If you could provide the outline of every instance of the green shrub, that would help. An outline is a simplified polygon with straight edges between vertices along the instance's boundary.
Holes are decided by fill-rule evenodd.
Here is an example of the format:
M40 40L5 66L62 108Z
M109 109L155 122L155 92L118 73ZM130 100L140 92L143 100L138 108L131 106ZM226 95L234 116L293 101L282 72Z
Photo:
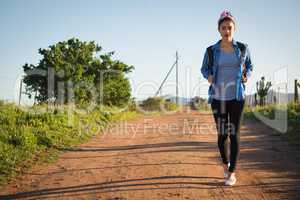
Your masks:
M166 101L165 104L165 109L169 111L177 110L178 109L178 105L176 103L172 102L170 102Z
M140 106L141 106L144 111L157 112L164 111L162 110L172 111L177 109L178 107L178 105L177 104L166 100L160 97L150 97L148 98L142 102Z

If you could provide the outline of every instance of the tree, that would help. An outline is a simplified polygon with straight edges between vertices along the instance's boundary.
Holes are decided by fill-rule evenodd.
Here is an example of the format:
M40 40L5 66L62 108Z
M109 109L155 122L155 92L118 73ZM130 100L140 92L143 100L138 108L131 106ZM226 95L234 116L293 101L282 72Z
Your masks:
M30 99L33 93L37 93L36 99L39 103L53 101L61 104L73 101L77 104L86 104L91 102L95 98L97 103L101 103L109 105L123 105L131 98L129 80L124 76L135 68L117 60L112 59L114 52L101 53L102 47L97 44L93 41L89 42L83 42L76 38L72 38L66 41L59 42L46 49L39 49L39 53L43 57L37 65L26 63L23 67L25 74L24 79L26 91ZM70 90L75 94L70 96Z
M272 86L271 82L269 82L269 81L265 83L265 77L261 77L261 80L257 82L256 83L257 94L259 97L259 102L260 106L266 105L265 104L265 99L271 86Z

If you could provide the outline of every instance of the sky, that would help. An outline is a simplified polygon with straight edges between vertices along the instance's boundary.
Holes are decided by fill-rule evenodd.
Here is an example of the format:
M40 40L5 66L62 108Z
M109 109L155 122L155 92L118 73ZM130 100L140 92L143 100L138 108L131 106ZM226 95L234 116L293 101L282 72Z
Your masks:
M154 95L163 79L174 62L177 50L179 55L178 67L179 83L179 96L187 97L200 96L206 97L208 85L200 72L203 58L206 47L217 42L220 38L217 28L217 21L220 14L225 9L230 11L236 19L236 30L234 39L248 44L254 65L252 75L247 83L247 94L255 93L255 83L262 75L274 83L274 88L280 90L286 86L288 92L293 92L294 86L294 79L300 79L300 63L298 55L300 51L300 20L300 1L294 0L281 1L277 0L258 1L214 0L209 1L191 0L184 1L174 0L131 0L123 1L112 0L108 1L96 0L53 0L49 1L31 0L0 0L0 70L0 99L9 100L17 100L19 80L23 73L22 66L26 63L37 64L41 58L38 52L38 48L46 48L50 45L75 37L83 41L94 41L102 47L104 52L115 51L114 58L126 63L135 67L134 71L128 75L132 89L132 95L138 99ZM162 89L162 95L175 95L175 72L173 70Z

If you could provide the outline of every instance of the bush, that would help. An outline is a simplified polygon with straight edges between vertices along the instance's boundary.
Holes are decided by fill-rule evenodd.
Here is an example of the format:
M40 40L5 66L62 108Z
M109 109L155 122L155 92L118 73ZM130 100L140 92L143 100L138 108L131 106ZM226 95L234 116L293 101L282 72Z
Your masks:
M197 96L193 98L190 103L190 106L193 110L206 111L210 110L210 107L206 99L204 98L202 98Z
M177 109L178 107L178 105L176 103L172 102L165 102L165 106L166 110L172 111Z
M177 104L173 102L167 101L164 99L160 97L150 97L148 98L142 102L140 106L146 111L155 112L155 111L158 112L165 110L170 111L176 110L178 107L178 105Z

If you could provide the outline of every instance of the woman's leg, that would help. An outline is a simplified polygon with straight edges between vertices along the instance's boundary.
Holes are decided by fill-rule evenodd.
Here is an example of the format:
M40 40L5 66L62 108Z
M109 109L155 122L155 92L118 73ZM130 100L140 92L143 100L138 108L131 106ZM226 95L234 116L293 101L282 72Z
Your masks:
M227 165L229 161L228 156L228 114L227 110L225 106L226 106L224 101L220 101L215 99L212 100L211 106L213 113L214 118L218 134L218 146L219 150L222 160L223 164L225 164Z
M240 146L240 129L241 119L243 114L243 110L245 101L241 101L234 100L230 101L229 100L227 107L228 107L229 115L229 119L230 125L229 129L230 145L230 163L229 172L234 172L236 168L237 160L239 156Z

